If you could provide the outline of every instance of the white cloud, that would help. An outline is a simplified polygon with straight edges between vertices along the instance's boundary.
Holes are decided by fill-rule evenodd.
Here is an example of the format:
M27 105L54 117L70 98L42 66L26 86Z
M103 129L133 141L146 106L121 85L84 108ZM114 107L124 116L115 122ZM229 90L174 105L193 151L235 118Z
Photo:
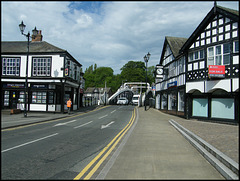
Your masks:
M120 73L120 68L130 60L143 61L143 56L149 52L151 53L151 57L149 61L149 66L158 64L165 36L189 37L213 6L213 2L195 1L197 2L181 1L167 2L157 1L151 2L147 1L133 2L122 1L112 2L80 2L76 1L72 2L66 1L44 1L36 2L26 1L22 2L18 1L2 1L2 22L2 41L24 41L27 39L21 35L18 26L22 19L27 26L25 31L31 31L35 26L42 31L43 36L43 40L68 51L72 55L83 65L83 71L92 64L96 63L98 67L103 66L112 67L115 74ZM222 1L217 4L236 9L238 6L238 1L232 2L226 2Z

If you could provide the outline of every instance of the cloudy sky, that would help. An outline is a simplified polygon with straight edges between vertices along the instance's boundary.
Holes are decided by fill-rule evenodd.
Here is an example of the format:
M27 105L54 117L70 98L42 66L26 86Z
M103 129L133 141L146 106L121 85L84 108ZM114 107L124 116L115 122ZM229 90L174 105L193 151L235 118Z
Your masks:
M43 40L67 51L83 65L83 70L96 63L99 66L110 67L114 70L114 74L119 74L121 67L129 61L143 61L143 56L150 51L151 55L148 66L157 65L159 62L165 36L183 37L188 38L211 9L213 6L213 1L135 1L105 1L58 1L40 1L36 2L30 1L1 1L1 41L26 41L26 37L22 36L18 26L22 20L26 26L25 33L32 30L36 26L38 30L42 30ZM238 1L218 1L218 5L238 10L239 5Z

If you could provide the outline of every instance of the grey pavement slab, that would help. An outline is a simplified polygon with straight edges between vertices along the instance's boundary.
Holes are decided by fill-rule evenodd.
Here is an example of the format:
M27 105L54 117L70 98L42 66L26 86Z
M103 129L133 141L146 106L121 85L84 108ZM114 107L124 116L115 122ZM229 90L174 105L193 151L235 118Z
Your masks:
M172 119L177 122L184 127L203 139L204 140L219 150L232 159L236 162L239 163L239 125L221 124L223 123L210 122L194 120L195 119L188 120L175 116L169 115L161 112L161 114L165 115L170 119ZM160 111L156 110L154 111L156 111L160 113Z
M224 179L218 171L208 163L206 159L202 157L198 151L173 127L168 122L169 118L167 114L163 114L153 109L149 109L148 111L144 111L144 108L139 108L139 118L135 127L114 163L104 179Z

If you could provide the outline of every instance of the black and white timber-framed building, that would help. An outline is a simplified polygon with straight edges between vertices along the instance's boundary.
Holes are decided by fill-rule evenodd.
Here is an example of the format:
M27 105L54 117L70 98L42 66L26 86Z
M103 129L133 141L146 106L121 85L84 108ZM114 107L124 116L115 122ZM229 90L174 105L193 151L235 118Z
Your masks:
M31 41L30 44L28 67L27 105L27 111L63 112L67 109L66 102L71 97L73 104L72 109L75 110L79 109L82 105L82 100L84 87L84 82L83 75L80 71L82 65L70 54L65 50L57 47L45 41L39 40L41 41ZM27 48L27 41L3 41L1 44L1 59L2 63L1 70L1 89L2 87L1 103L2 109L19 109L24 110L24 106L25 99L24 95L25 87Z
M239 123L239 33L238 29L239 11L215 5L214 6L188 39L183 43L183 41L180 49L178 45L171 44L171 41L177 41L181 38L166 37L160 62L160 65L163 65L165 73L163 79L156 81L156 107L161 110L172 114L184 116L186 118L194 118L206 120L215 120L224 122Z

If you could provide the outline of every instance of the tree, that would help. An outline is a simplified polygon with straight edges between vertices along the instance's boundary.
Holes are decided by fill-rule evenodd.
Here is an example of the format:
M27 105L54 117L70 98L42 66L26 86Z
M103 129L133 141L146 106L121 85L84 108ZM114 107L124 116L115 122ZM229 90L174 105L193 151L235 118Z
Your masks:
M105 81L108 80L110 82L111 81L113 76L113 72L112 68L108 67L101 67L97 68L94 72L95 76L95 86L98 87L104 87L105 85Z
M151 85L154 81L155 83L155 77L154 73L155 69L155 66L152 66L148 67L147 73L148 81L150 84Z
M120 70L121 70L121 76L122 80L127 80L129 82L144 82L145 80L145 67L144 62L139 61L133 62L135 61L130 61L124 65Z
M145 82L146 80L146 74L145 69L146 71L145 63L140 61L130 61L124 65L120 70L121 70L121 74L114 75L113 72L114 72L112 68L108 67L97 67L97 64L92 65L87 68L84 74L85 82L85 88L92 87L105 87L105 80L107 83L107 87L110 87L112 90L112 92L115 92L121 85L123 81L126 82ZM152 66L148 68L148 81L151 85L152 82L154 82L154 77L153 73L156 67Z

